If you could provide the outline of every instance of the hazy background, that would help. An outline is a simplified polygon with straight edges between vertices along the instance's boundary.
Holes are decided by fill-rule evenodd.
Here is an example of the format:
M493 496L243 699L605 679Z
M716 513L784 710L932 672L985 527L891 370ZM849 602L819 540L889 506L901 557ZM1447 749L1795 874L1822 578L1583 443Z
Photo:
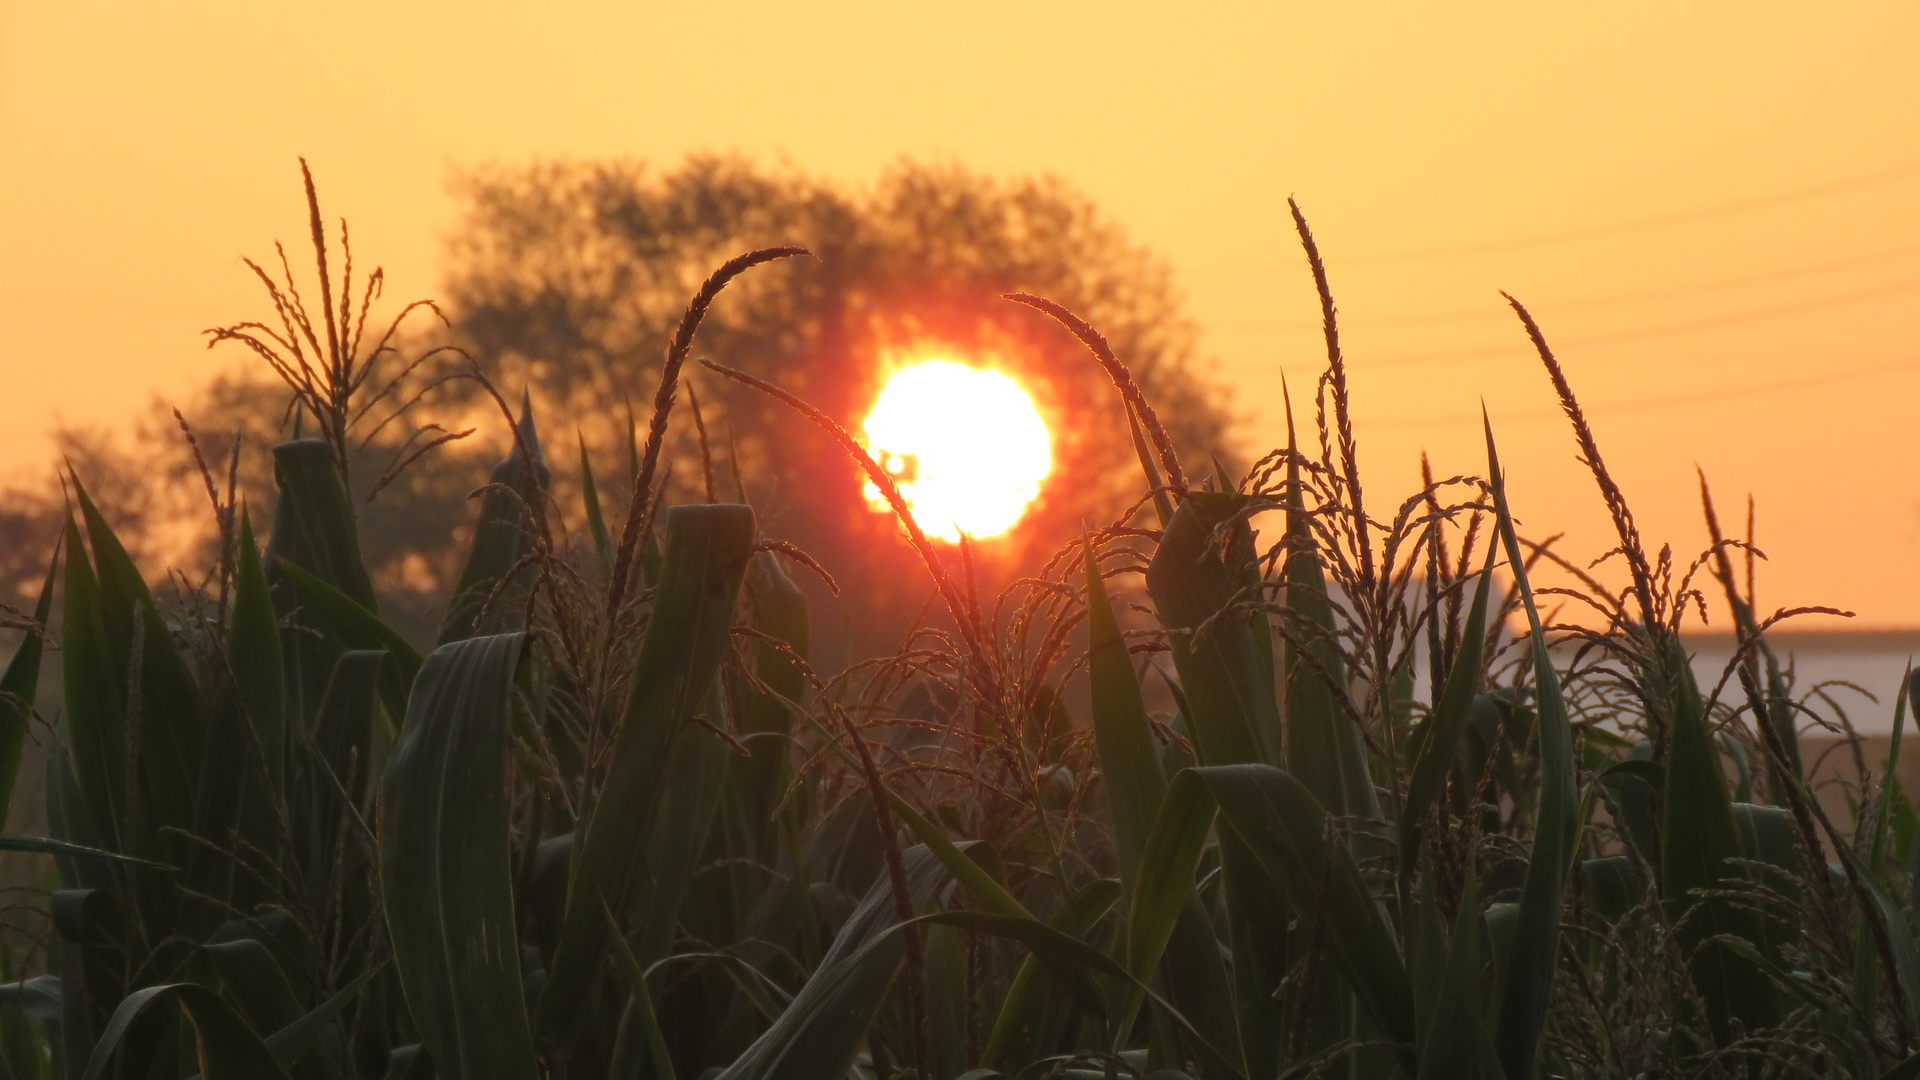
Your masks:
M1313 294L1286 219L1285 196L1298 196L1315 225L1345 317L1362 450L1370 474L1411 490L1422 447L1443 474L1481 469L1477 411L1483 398L1499 429L1523 528L1569 532L1569 551L1592 555L1608 546L1604 516L1530 351L1495 289L1529 302L1558 349L1647 534L1690 554L1703 544L1693 466L1705 467L1728 513L1748 491L1760 500L1761 608L1799 602L1847 606L1878 627L1920 624L1920 427L1920 4L1612 4L1599 11L1515 4L1431 5L859 4L547 5L336 3L310 9L237 4L0 3L0 477L44 468L53 421L123 425L155 394L182 395L237 359L203 349L200 329L265 313L241 258L300 237L296 154L314 163L329 213L350 218L360 259L385 265L392 299L435 294L454 206L444 184L451 168L540 157L642 157L670 166L692 151L734 151L860 184L904 155L1005 175L1058 173L1172 262L1256 450L1281 439L1280 374L1307 388L1322 365Z

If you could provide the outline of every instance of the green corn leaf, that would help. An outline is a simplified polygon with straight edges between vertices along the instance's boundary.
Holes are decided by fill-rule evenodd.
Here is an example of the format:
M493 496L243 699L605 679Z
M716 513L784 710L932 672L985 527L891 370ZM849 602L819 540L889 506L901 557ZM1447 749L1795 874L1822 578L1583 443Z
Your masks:
M928 848L968 891L975 903L996 914L1019 918L1033 918L1027 908L1001 886L987 870L947 837L940 829L899 796L889 793L888 800L891 807Z
M1497 1047L1506 1080L1531 1080L1535 1073L1554 974L1558 963L1560 918L1565 884L1576 850L1580 799L1575 789L1571 724L1519 547L1489 421L1485 426L1490 481L1496 506L1499 534L1528 619L1537 705L1540 779L1535 836L1520 899L1511 951L1502 976Z
M439 645L485 632L498 632L518 624L512 592L502 592L489 613L487 606L508 573L512 571L527 549L526 541L536 503L545 498L551 475L542 453L529 401L523 407L516 444L493 470L480 509L468 555L441 628Z
M1910 1028L1920 1029L1920 991L1913 988L1920 988L1920 946L1916 942L1908 922L1905 907L1891 895L1859 856L1845 843L1835 845L1847 870L1865 892L1885 926L1895 974L1899 978L1907 1006L1907 1022ZM1740 935L1752 940L1751 935Z
M1147 994L1197 1045L1207 1060L1221 1063L1217 1075L1245 1079L1247 1073L1227 1063L1217 1049L1207 1044L1197 1028L1170 1004L1143 984L1134 982L1124 968L1098 949L1036 920L971 911L949 911L926 915L891 928L896 931L908 925L925 924L954 926L989 934L1026 944L1051 971L1064 978L1068 986L1090 1011L1105 1014L1097 983L1083 977L1087 974L1100 974L1120 981L1134 992ZM1077 970L1081 975L1067 974Z
M640 1026L655 1080L677 1080L675 1070L653 1005L644 970L635 956L610 909L604 913L609 927L609 935L614 944L614 956L628 984L631 997L631 1008Z
M311 734L297 732L297 738L309 755L305 796L310 809L301 827L309 837L306 858L310 868L330 867L343 814L358 815L366 792L377 777L379 765L372 760L373 730L376 719L379 687L389 654L383 650L351 650L341 653L321 700Z
M1201 1026L1208 1040L1239 1067L1244 1068L1230 980L1220 955L1213 929L1193 887L1193 870L1140 869L1163 806L1166 782L1140 687L1102 579L1090 549L1085 554L1093 730L1112 818L1123 884L1135 898L1146 883L1165 887L1168 894L1153 901L1177 909L1163 939L1141 946L1142 966L1128 961L1129 971L1144 982L1154 978L1153 964L1165 964L1165 984L1175 1005ZM1122 1028L1130 1020L1135 1001L1119 1016ZM1131 905L1130 935L1141 913Z
M1150 724L1135 672L1090 547L1084 557L1087 587L1089 652L1088 668L1092 695L1092 724L1113 823L1123 882L1133 883L1166 786Z
M1187 897L1193 893L1193 880L1218 809L1210 792L1191 769L1180 773L1164 799L1142 855L1141 870L1133 886L1124 960L1128 974L1141 983L1150 983L1158 968L1164 951L1175 930ZM1118 1014L1122 1024L1130 1018L1131 1009L1124 1009Z
M634 908L639 912L638 955L647 964L668 954L693 877L700 864L726 785L733 749L707 729L688 724L677 735L668 756L668 767L655 828L647 841L644 879L635 886ZM701 712L718 727L724 721L716 679Z
M1244 765L1192 769L1185 774L1206 785L1227 825L1251 851L1295 911L1317 912L1327 920L1327 951L1373 1023L1405 1053L1410 1052L1414 1031L1411 985L1397 943L1344 842L1328 835L1327 814L1305 785L1290 774L1268 766Z
M604 566L610 567L613 557L612 540L604 517L595 479L584 442L584 436L578 433L583 503L590 533L597 553Z
M1289 549L1284 568L1287 607L1293 614L1294 637L1302 639L1303 649L1289 637L1283 653L1287 702L1284 759L1268 758L1271 764L1282 765L1309 787L1321 804L1333 813L1375 819L1381 814L1359 729L1336 695L1345 695L1346 674L1343 660L1333 638L1336 628L1323 569L1303 513L1295 504L1288 507ZM1297 462L1293 464L1291 492L1298 492Z
M1224 562L1212 537L1215 526L1239 510L1245 500L1235 494L1195 492L1177 508L1149 565L1145 579L1159 617L1172 638L1174 658L1187 699L1197 752L1204 764L1279 763L1281 723L1272 681L1265 679L1250 630L1245 620L1224 618L1212 622L1204 639L1196 640L1195 629L1236 600L1237 567ZM1243 523L1235 531L1234 553L1250 554L1250 540Z
M1167 628L1184 695L1183 710L1199 761L1205 765L1281 762L1283 735L1274 684L1247 619L1222 616L1210 623L1204 639L1194 631L1235 601L1241 561L1251 557L1251 535L1244 523L1235 526L1231 562L1222 558L1213 529L1244 505L1242 496L1191 491L1172 514L1145 578L1162 624ZM1277 1070L1284 1014L1271 995L1290 967L1287 927L1293 916L1254 857L1235 837L1225 836L1220 844L1229 904L1237 1019L1249 1071L1261 1074Z
M770 818L786 794L789 777L788 764L793 713L786 704L803 702L807 689L806 676L794 659L766 641L754 641L750 651L758 684L751 689L741 721L751 756L738 773L746 817L761 847L771 843L775 827ZM810 645L810 620L806 596L786 573L773 551L754 554L747 577L749 623L758 631L786 644L798 657L807 657Z
M0 826L10 814L11 800L31 722L38 690L46 627L50 618L59 554L57 549L49 565L33 615L34 626L26 632L0 678Z
M309 1011L300 1002L279 962L265 945L256 939L243 938L204 946L202 950L218 972L228 1000L254 1030L274 1032L263 1041L272 1056L298 1080L349 1080L349 1064L338 1056L322 1053L307 1055L305 1051L376 972L365 972L322 1008ZM326 1005L335 1005L329 1014Z
M904 947L897 933L891 885L885 878L874 882L809 977L780 1016L715 1080L843 1080L903 960ZM917 909L950 879L943 863L924 846L915 846L904 853L909 896Z
M329 447L323 440L307 438L288 441L272 448L280 499L276 512L269 565L296 564L369 611L377 611L375 593L361 554L354 506Z
M1018 969L996 1017L980 1060L997 1068L1033 1056L1047 1026L1052 986L1045 963L1030 954ZM1083 939L1123 892L1116 881L1100 878L1077 891L1046 925L1074 939Z
M1677 673L1678 684L1666 765L1667 776L1662 798L1661 849L1661 894L1680 923L1679 942L1690 963L1693 982L1704 1002L1715 1038L1722 1046L1737 1038L1736 1027L1750 1032L1777 1023L1781 1012L1775 987L1748 961L1717 938L1731 935L1757 944L1765 939L1761 921L1748 907L1726 898L1696 896L1696 890L1721 890L1723 880L1743 873L1733 861L1743 857L1733 806L1690 668L1676 641L1671 647L1667 667Z
M28 836L0 835L0 851L15 851L48 854L80 859L102 860L127 865L166 870L175 869L166 864L58 839Z
M391 716L405 716L411 687L423 664L420 654L405 638L379 618L373 611L300 566L290 562L278 564L285 577L297 586L349 648L360 650L382 650L389 654L390 661L383 669L380 685L381 701Z
M609 757L606 782L573 859L566 918L538 1015L541 1029L561 1039L579 1019L581 1003L604 956L606 927L600 907L624 910L636 871L632 854L636 837L650 836L661 796L669 748L709 690L728 645L742 580L754 540L754 519L750 508L731 504L673 507L664 514L669 540L650 619L637 662L625 717Z
M198 687L182 655L177 650L152 595L131 558L76 478L74 491L91 546L99 590L100 615L123 689L135 667L131 653L136 638L140 646L137 712L139 721L137 776L143 802L141 832L156 835L167 826L190 827L194 820L197 787L208 726ZM169 839L160 841L170 849L180 846ZM75 546L69 562L82 550Z
M1399 822L1400 850L1403 883L1419 858L1421 825L1456 759L1461 736L1465 732L1481 676L1487 607L1496 545L1489 545L1486 565L1482 570L1459 649L1436 707L1424 726L1425 736L1420 740Z
M278 621L247 511L242 507L239 549L232 617L227 636L227 660L255 740L266 763L271 792L275 798L284 798L288 744L288 720L284 707L285 691Z
M1482 1022L1481 993L1480 907L1477 878L1469 872L1450 943L1443 984L1422 1048L1418 1075L1421 1080L1477 1080L1499 1076L1490 1041Z
M212 990L194 983L173 983L145 988L128 995L117 1007L105 1027L82 1076L84 1080L96 1080L107 1075L117 1051L135 1022L149 1007L170 1002L177 1004L193 1025L202 1075L209 1080L290 1080L287 1072L241 1016Z
M454 1080L531 1080L539 1074L524 1000L511 887L508 804L505 777L510 698L525 637L511 634L470 639L438 648L423 667L384 781L384 816L379 834L387 924L400 979L414 1023L441 1076Z
M1616 920L1644 899L1646 885L1635 862L1630 856L1611 856L1582 861L1580 868L1585 902L1588 908L1607 920Z
M982 1054L981 1061L997 1066L1030 1056L1041 1037L1049 1011L1051 985L1045 965L1031 954L1022 962L1002 1003ZM1048 923L1051 928L1075 939L1083 939L1121 894L1119 883L1109 879L1097 879L1076 892Z
M263 1041L275 1059L287 1067L296 1064L307 1048L311 1046L381 971L374 969L361 973L319 1006L311 1010L292 1023L274 1032Z
M78 831L67 835L93 846L124 850L121 832L127 780L127 755L125 705L126 668L115 662L101 611L100 587L87 558L78 528L69 519L66 538L67 558L63 599L62 656L66 727L75 797L66 820Z

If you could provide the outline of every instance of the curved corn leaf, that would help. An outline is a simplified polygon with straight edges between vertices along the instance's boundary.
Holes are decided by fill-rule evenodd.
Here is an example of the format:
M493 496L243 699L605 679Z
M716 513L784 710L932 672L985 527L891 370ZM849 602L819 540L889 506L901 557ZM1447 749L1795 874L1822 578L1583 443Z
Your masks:
M349 649L386 651L392 660L383 669L380 682L381 699L390 716L405 716L413 683L424 663L417 649L375 613L345 593L295 563L283 562L278 565L283 574L300 589Z
M1497 1049L1506 1080L1531 1080L1535 1074L1552 983L1558 962L1560 920L1564 889L1576 850L1579 798L1575 788L1571 723L1520 551L1489 420L1485 425L1491 487L1494 497L1499 535L1528 619L1537 705L1540 783L1535 836L1517 911L1512 947L1502 973Z
M176 869L164 863L57 839L30 836L0 835L0 851L16 851L48 854L71 858L100 860L164 870Z
M1051 985L1044 962L1031 954L1021 964L1005 996L981 1056L981 1061L996 1068L1032 1055L1046 1032ZM1049 928L1076 939L1083 939L1122 893L1119 883L1109 879L1097 879L1076 892L1048 923Z
M634 880L634 838L650 835L664 788L663 779L672 744L710 688L727 647L740 588L754 539L754 518L750 508L734 504L671 507L665 514L668 543L650 619L635 667L627 710L608 761L606 781L573 859L565 921L539 1008L539 1028L562 1041L580 1017L580 1006L605 956L607 931L601 907L624 910Z
M454 1080L532 1080L538 1073L523 991L511 887L508 803L505 776L510 701L524 636L511 634L465 640L436 649L423 668L385 778L380 850L387 923L400 980L416 1027L441 1076Z
M875 882L842 927L817 967L783 1012L716 1080L843 1080L904 957L904 948L898 936L890 882L885 877ZM909 894L917 910L950 878L943 863L924 846L916 846L904 852Z
M628 984L631 997L629 1007L639 1023L655 1080L678 1080L656 1013L647 984L646 973L635 956L611 911L605 913L614 947L614 956Z
M133 1024L149 1006L170 1002L177 1003L194 1027L200 1063L206 1080L291 1080L262 1040L227 1002L209 988L191 983L174 983L145 988L128 995L115 1009L92 1052L82 1080L97 1080L104 1076Z

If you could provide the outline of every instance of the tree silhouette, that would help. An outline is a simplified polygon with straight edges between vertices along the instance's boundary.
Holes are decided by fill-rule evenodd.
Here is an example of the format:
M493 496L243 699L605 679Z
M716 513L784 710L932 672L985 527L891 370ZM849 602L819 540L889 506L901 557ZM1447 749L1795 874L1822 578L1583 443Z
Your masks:
M989 595L1037 554L1073 542L1084 525L1121 514L1143 488L1118 394L1079 342L1043 315L1000 297L1013 290L1043 295L1075 311L1105 333L1186 455L1230 457L1229 418L1220 398L1200 377L1196 335L1165 265L1063 182L1052 178L996 180L955 166L896 165L869 188L846 187L725 157L696 157L666 172L628 161L487 165L456 178L465 214L451 235L443 304L456 343L509 399L529 392L568 527L580 533L578 445L586 447L610 518L625 511L629 407L644 430L667 342L688 299L713 267L743 250L775 244L803 244L818 256L756 269L729 287L703 323L694 353L792 390L855 432L891 366L937 356L1008 370L1032 392L1053 432L1054 470L1019 527L974 549L980 591ZM719 499L735 499L735 469L767 532L816 556L845 585L845 610L817 609L824 663L894 650L928 598L928 586L894 521L867 507L857 472L825 433L766 396L695 370L673 420L668 499L705 500L707 480L688 398L698 394ZM511 443L494 399L443 363L414 373L402 394L428 389L413 421L478 432L419 461L362 508L361 535L386 614L414 636L430 638L471 528L473 492ZM175 556L214 541L199 467L167 405L159 402L122 452L97 435L68 439L67 459L80 459L136 542ZM263 368L213 380L183 408L212 471L222 474L236 434L244 440L238 481L260 520L272 502L272 467L265 448L292 435L286 390ZM0 533L34 555L7 563L5 587L17 599L35 587L59 518L58 487L0 495ZM382 432L348 461L358 495L367 496L406 437L401 425ZM382 362L399 366L442 340L417 340Z

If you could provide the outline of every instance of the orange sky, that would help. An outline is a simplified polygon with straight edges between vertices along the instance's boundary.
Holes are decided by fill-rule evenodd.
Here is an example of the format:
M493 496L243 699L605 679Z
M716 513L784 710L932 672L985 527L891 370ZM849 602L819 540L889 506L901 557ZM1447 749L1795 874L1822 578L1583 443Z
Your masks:
M1423 446L1444 474L1482 469L1476 413L1484 397L1500 432L1518 513L1535 534L1567 530L1574 552L1602 551L1604 517L1499 288L1525 299L1555 342L1647 533L1690 554L1702 545L1692 466L1704 465L1725 505L1755 492L1769 555L1760 601L1848 606L1870 624L1920 626L1920 4L1136 4L376 4L0 4L0 471L39 468L52 420L122 424L154 393L179 394L232 360L201 348L198 330L262 312L240 259L299 232L296 154L312 160L330 213L350 217L360 253L386 265L394 299L433 294L453 207L444 184L450 166L539 155L678 157L695 149L737 150L855 181L902 155L954 159L984 171L1063 174L1173 263L1256 444L1277 439L1279 373L1307 388L1321 365L1313 295L1285 221L1285 196L1302 200L1326 253L1348 330L1363 461L1376 489L1410 488Z

